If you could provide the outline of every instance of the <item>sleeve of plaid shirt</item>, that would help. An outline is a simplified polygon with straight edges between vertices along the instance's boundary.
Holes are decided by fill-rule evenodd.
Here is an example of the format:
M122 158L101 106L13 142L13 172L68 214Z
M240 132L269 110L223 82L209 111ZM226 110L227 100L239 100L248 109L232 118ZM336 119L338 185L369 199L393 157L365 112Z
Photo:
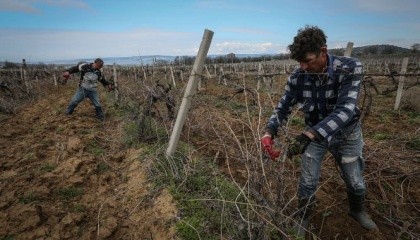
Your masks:
M273 136L277 136L278 127L283 123L287 122L288 115L292 112L293 107L296 103L297 89L297 77L293 75L288 78L284 93L275 109L273 114L270 118L267 125L266 131L270 132Z
M339 81L341 82L339 86L337 100L336 105L332 113L330 114L324 119L317 124L312 128L324 138L330 141L333 134L346 125L350 121L355 117L361 84L363 69L362 64L359 60L350 61L350 58L349 61L346 65L349 67L345 69L348 74L344 74L339 77Z

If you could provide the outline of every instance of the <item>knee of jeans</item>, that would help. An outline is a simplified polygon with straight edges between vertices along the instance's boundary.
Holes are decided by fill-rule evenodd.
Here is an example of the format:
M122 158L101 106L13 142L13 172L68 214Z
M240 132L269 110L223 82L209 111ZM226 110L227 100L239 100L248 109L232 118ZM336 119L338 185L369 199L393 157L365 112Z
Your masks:
M350 192L357 192L364 191L365 189L365 184L363 176L363 160L361 157L357 156L343 156L341 159L342 168L344 172L344 176Z
M300 181L299 183L301 191L305 192L304 195L310 195L314 193L317 187L319 180L319 162L309 154L307 153L306 153L302 155L301 174Z
M344 164L351 163L357 161L359 157L358 156L354 156L346 157L348 156L343 156L341 159L341 163Z

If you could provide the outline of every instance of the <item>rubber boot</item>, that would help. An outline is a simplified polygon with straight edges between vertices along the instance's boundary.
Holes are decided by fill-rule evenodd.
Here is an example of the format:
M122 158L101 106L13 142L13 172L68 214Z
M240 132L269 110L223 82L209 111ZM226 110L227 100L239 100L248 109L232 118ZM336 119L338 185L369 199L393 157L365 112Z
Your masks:
M314 196L310 198L303 198L299 199L299 208L296 221L295 230L299 238L305 238L305 234L309 226L310 218L312 214L314 206L315 200Z
M101 107L95 107L96 115L99 120L102 121L104 120L104 114Z
M69 104L69 106L67 108L65 113L67 114L65 115L71 115L73 112L77 105L73 104Z
M351 193L348 193L349 206L350 210L349 215L353 218L358 222L359 222L362 227L369 230L375 229L378 227L377 226L366 212L365 209L365 196L358 196Z

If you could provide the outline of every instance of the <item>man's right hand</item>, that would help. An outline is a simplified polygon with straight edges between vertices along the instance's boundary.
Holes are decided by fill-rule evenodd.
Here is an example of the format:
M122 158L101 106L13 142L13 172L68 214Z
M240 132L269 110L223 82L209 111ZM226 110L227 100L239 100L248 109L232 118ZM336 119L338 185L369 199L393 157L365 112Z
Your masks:
M66 80L68 80L70 77L70 73L67 71L66 71L62 73L63 78Z
M261 139L261 144L264 152L269 156L271 160L276 161L276 159L280 156L281 152L279 151L273 150L273 144L274 142L271 135L267 134L265 134Z

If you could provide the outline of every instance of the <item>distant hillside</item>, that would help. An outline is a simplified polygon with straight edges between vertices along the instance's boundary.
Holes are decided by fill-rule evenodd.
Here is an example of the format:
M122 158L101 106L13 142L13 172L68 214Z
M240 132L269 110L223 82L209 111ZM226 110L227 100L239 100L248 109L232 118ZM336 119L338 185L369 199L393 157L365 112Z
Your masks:
M359 55L390 54L399 54L410 53L413 51L410 49L396 46L394 45L383 44L379 45L371 45L359 47L354 47L352 51L352 55ZM344 52L345 48L341 48L339 49L330 49L330 53L331 52L337 53Z
M103 57L104 60L107 65L111 65L115 63L119 65L142 65L161 64L170 63L185 58L193 61L195 56L180 56L158 55L149 55L145 56L115 57ZM405 48L386 44L381 45L371 45L359 47L354 47L352 52L352 56L386 55L391 54L403 54L412 53L412 49ZM227 58L228 54L232 54L236 60L233 62L248 61L259 61L275 59L284 59L288 58L288 54L257 54L235 53L229 53L225 54L208 55L209 59ZM74 59L72 60L58 60L42 62L39 63L41 65L50 64L70 66L82 61L89 62L93 61L93 59ZM0 60L0 68L9 68L14 65L20 66L22 63L16 63ZM329 49L329 52L336 55L343 55L345 50L344 48L337 48L335 49ZM231 56L227 61L221 61L221 63L226 62L231 62ZM28 65L36 65L37 63L28 63Z

